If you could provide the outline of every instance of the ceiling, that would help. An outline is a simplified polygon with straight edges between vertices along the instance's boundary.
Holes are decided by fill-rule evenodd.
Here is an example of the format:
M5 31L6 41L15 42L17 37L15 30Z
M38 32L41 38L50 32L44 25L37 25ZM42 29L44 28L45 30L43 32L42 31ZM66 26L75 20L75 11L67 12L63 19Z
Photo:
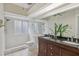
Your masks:
M39 19L37 18L42 19L55 14L66 11L73 8L78 7L79 5L78 3L74 4L75 3L29 3L31 4L27 3L14 3L17 5L26 9L27 9L28 14L27 12L28 15L26 16L29 18L35 18Z
M14 4L24 8L28 11L27 12L28 16L26 17L34 18L40 15L44 14L53 9L57 7L62 5L64 3L14 3Z
M51 4L52 3L14 3L14 4L24 8L28 11L28 14L31 14L47 6Z
M28 10L35 4L31 3L14 3L14 4L24 8L26 8L26 10Z

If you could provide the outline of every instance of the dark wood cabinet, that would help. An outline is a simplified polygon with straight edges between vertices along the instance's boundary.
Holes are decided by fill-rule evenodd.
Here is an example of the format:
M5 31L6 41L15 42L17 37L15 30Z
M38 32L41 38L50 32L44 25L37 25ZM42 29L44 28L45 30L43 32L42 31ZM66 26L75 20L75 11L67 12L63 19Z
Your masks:
M72 51L64 49L61 49L61 55L64 56L75 56L79 54L75 53Z
M48 40L44 38L40 37L38 38L39 44L39 51L38 55L41 56L79 56L79 49L74 47L69 46L64 44L62 44Z
M47 45L46 40L41 40L40 38L39 43L39 50L40 54L38 54L43 56L46 55L47 51Z
M47 55L50 56L54 55L54 49L52 43L51 45L51 41L48 45L47 43L47 53L48 51Z
M47 46L47 55L50 56L55 56L60 55L59 50L60 52L60 48L58 46L54 45L55 44L51 42L53 41L48 41Z

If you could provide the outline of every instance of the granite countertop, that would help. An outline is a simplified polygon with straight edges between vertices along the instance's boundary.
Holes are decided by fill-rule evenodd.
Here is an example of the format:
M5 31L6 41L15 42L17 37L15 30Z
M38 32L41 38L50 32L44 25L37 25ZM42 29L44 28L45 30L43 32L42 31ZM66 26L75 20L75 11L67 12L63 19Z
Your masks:
M73 47L79 48L79 43L71 42L67 41L63 41L56 39L56 40L49 37L43 37L42 35L42 38L46 38L44 39L48 40L58 43L67 45Z

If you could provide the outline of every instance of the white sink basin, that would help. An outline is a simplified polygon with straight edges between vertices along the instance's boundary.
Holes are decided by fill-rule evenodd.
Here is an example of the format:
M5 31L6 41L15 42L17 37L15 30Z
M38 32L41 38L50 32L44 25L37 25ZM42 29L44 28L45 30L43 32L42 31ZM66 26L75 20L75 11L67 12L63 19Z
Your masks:
M42 37L46 39L50 39L50 37Z
M78 43L71 42L67 41L62 41L62 42L73 45L79 45Z

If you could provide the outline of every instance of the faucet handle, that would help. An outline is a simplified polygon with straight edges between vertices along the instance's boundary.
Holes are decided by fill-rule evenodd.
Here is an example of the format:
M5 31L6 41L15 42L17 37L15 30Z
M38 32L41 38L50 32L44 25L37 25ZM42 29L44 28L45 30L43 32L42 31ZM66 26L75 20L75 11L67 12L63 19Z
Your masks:
M69 36L67 40L68 42L69 40Z
M73 42L74 36L71 37L71 42Z
M78 43L78 39L76 39L76 43Z

